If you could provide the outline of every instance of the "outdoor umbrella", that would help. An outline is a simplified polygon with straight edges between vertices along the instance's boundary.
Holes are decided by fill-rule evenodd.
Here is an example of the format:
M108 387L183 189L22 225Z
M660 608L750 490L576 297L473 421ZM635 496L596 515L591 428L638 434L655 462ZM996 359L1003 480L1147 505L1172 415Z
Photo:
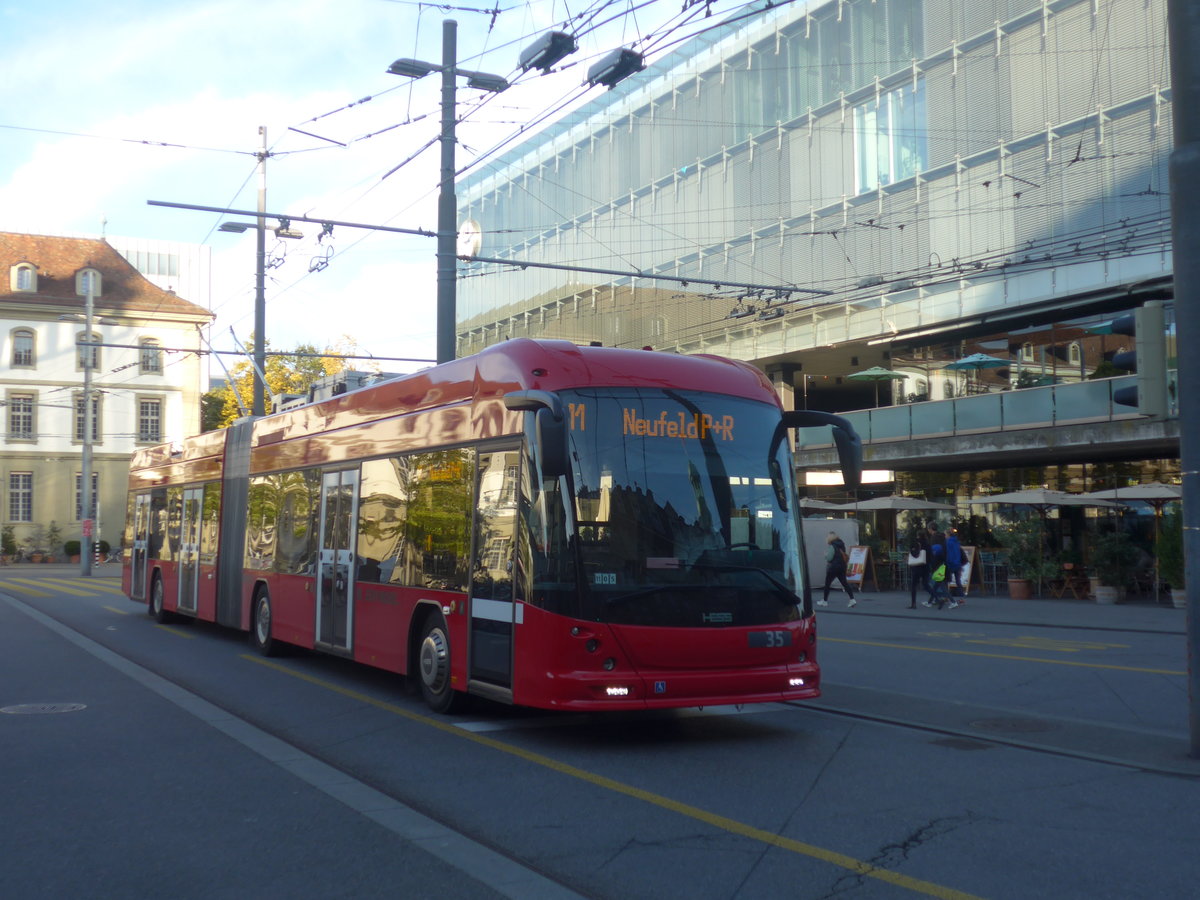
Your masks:
M819 500L811 498L800 498L800 505L802 508L809 509L846 512L849 507L847 504L837 503Z
M952 370L971 370L978 371L982 369L1008 367L1011 363L1007 360L980 353L975 353L948 364L944 368Z
M944 368L949 370L974 372L977 378L980 371L984 369L995 369L1010 366L1010 361L980 353L975 353L948 364Z
M1112 508L1117 505L1107 500L1088 497L1082 494L1039 488L1034 488L970 499L970 504L1006 504L1031 506L1037 510L1042 519L1044 533L1046 528L1046 520L1049 509L1055 506L1091 506ZM1041 587L1039 577L1039 592Z
M1039 488L1035 488L974 498L968 501L972 504L1001 504L1026 505L1036 508L1044 519L1050 507L1059 506L1081 506L1112 507L1116 505L1107 500L1089 495Z
M901 373L877 366L867 369L852 373L846 376L847 380L875 382L875 404L877 408L879 404L878 386L880 382L891 380L903 380L906 376Z
M1156 604L1159 598L1159 578L1158 545L1161 528L1160 522L1164 506L1169 502L1180 500L1182 496L1182 486L1154 482L1135 485L1090 492L1081 496L1123 503L1141 501L1150 504L1154 510L1154 542L1155 546L1154 563L1155 571L1154 596Z
M857 510L891 510L896 512L908 510L919 511L944 510L954 510L952 505L896 495L890 495L860 502L850 505ZM894 545L899 544L895 539L898 534L898 523L894 523L893 531Z

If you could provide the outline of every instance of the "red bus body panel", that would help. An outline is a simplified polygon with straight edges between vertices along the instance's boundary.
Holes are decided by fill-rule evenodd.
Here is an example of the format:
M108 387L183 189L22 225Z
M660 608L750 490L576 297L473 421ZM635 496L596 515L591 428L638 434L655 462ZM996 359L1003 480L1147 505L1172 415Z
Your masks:
M679 387L780 404L769 379L754 366L718 357L577 346L568 342L515 339L463 359L254 421L249 452L249 475L348 463L362 459L523 435L525 413L506 409L503 395L516 390L556 391L584 386ZM820 678L815 652L816 626L812 617L760 628L684 628L613 626L571 619L519 602L518 623L514 625L513 703L562 710L604 710L748 703L818 697ZM376 583L354 584L350 657L369 665L409 675L415 623L422 606L436 606L446 619L451 647L451 685L468 690L469 599L465 594ZM157 487L195 486L222 479L227 433L219 429L181 443L137 450L131 464L130 495ZM240 592L240 628L250 630L253 593L262 584L271 593L273 637L301 647L316 648L316 577L243 568ZM215 566L202 565L196 618L215 622L218 602ZM178 568L175 562L149 559L149 570L163 579L166 610L178 610ZM788 632L783 646L750 646L750 631ZM127 594L131 592L130 551L126 548L121 582ZM222 539L223 553L245 553Z

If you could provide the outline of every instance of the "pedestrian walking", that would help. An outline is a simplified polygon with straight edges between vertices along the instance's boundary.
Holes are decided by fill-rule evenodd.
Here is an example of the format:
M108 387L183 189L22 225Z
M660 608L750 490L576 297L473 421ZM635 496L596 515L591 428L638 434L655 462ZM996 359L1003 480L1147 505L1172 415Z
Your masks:
M946 535L946 577L945 582L951 608L965 604L965 595L966 591L962 583L962 568L965 558L958 537L957 529L952 527ZM958 587L958 596L955 598L951 582Z
M942 609L949 597L945 592L946 537L938 529L936 521L929 521L927 530L928 552L928 564L930 575L930 596L924 605L929 606L936 605L938 609Z
M840 582L848 597L848 607L852 609L857 603L852 590L846 578L848 557L845 544L836 532L830 531L827 539L826 562L826 572L822 599L816 602L820 606L827 606L830 588L835 579Z
M918 538L911 543L906 560L908 566L910 589L910 609L915 609L918 585L922 586L931 593L928 578L928 555L926 547L922 539Z

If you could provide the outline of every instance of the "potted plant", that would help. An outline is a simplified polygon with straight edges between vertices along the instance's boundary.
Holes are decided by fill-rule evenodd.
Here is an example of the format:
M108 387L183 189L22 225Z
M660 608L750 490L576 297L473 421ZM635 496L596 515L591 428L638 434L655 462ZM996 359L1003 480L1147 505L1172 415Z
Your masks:
M68 559L72 563L78 563L80 560L81 542L77 540L69 540L64 543L64 552Z
M11 524L0 527L0 562L5 565L10 564L17 554L17 546L14 533L14 528Z
M1098 582L1095 593L1097 603L1108 604L1114 603L1123 597L1126 590L1133 580L1138 558L1138 553L1125 532L1111 531L1098 535L1092 542L1092 560L1091 567Z
M1182 529L1182 511L1176 508L1163 517L1161 533L1158 540L1156 550L1158 559L1159 579L1170 586L1171 603L1178 608L1185 608L1187 603L1184 582L1184 563Z
M56 557L62 551L62 538L61 529L53 519L45 532L45 554L42 561L49 563L54 562Z
M1032 583L1036 581L1040 587L1040 583L1058 575L1058 566L1055 560L1048 557L1044 550L1044 534L1041 520L1034 518L1027 518L996 528L996 535L1005 551L1005 561L1007 566L1009 594L1012 599L1026 599L1032 596Z
M27 548L28 559L32 562L38 563L42 561L45 551L46 530L44 526L39 523L35 523L30 532L23 540Z

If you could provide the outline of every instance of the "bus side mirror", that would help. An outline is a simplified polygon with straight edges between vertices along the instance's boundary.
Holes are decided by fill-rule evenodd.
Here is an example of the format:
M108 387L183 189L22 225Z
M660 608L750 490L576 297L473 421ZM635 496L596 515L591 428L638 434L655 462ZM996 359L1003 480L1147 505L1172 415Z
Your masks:
M538 390L522 390L510 392L503 397L506 409L535 412L534 438L543 476L555 478L569 473L569 458L566 422L561 401L557 395L550 392Z
M812 427L826 425L830 426L837 451L844 485L849 488L858 488L862 482L863 458L861 439L849 421L843 417L826 412L811 410L793 410L783 412L783 423L786 428Z

